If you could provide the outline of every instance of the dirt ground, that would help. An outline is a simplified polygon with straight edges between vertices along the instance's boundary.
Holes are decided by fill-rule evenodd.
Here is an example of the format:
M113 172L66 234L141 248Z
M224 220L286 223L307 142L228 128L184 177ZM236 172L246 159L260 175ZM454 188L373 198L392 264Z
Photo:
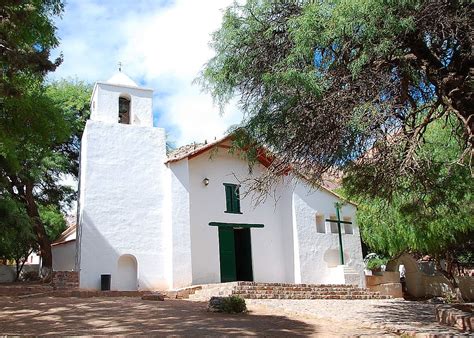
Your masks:
M274 309L258 305L251 305L249 314L232 315L207 312L205 303L176 300L167 300L163 302L145 301L138 298L63 298L49 297L20 299L12 297L0 297L0 335L135 335L139 334L144 335L255 335L278 336L325 336L329 337L337 335L360 336L376 336L389 333L379 329L321 319L300 315L281 315Z

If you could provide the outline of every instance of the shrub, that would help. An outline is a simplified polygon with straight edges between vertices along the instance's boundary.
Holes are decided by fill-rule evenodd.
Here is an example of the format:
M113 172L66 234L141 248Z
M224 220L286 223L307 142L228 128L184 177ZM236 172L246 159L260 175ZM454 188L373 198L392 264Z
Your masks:
M377 257L372 257L374 258L370 258L366 263L366 268L373 271L378 270L380 269L382 265L386 265L388 261L388 259Z
M24 281L36 281L40 280L40 279L39 275L37 271L26 271L22 273L21 278Z
M230 297L225 297L223 300L222 308L223 312L230 313L239 313L246 312L247 310L245 301L243 298L236 296L228 296Z
M230 296L228 297L212 297L209 302L208 310L215 312L236 313L240 313L248 311L247 310L245 302L243 298L236 296Z

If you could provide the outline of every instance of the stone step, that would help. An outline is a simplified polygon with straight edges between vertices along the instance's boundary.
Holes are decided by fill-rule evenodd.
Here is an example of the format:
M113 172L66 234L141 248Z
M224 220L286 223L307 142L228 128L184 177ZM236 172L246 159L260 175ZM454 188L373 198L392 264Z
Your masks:
M251 292L236 290L232 290L232 294L260 294L265 295L263 294L284 295L294 295L298 294L303 295L317 295L324 296L328 295L343 296L362 296L379 295L379 293L365 292L348 293L338 292L310 292L312 291L304 292L275 292L271 291L261 292Z
M376 295L380 293L362 292L347 293L345 292L333 292L329 291L325 292L307 291L292 292L292 291L283 292L273 291L269 290L264 292L262 291L250 291L234 290L233 289L232 294L274 294L289 295L293 294L316 295L332 295L349 296L353 295L353 296Z
M280 283L235 282L227 283L203 285L201 289L197 290L189 295L189 299L194 300L207 300L214 296L224 296L235 295L249 299L387 299L391 297L387 296L382 296L377 292L372 291L352 285L328 284L302 284Z
M326 291L349 292L354 292L367 291L367 289L359 288L331 288L323 287L325 288L311 287L284 287L254 286L238 286L233 289L238 290L265 290L288 291L319 291L323 292Z
M296 300L309 299L331 299L338 300L336 299L345 300L358 300L381 299L389 299L392 298L388 296L376 295L363 295L365 296L360 295L348 296L328 295L324 296L316 295L312 296L300 295L238 295L241 297L247 299L292 299Z
M353 285L341 284L309 284L301 283L297 284L293 283L270 283L256 282L241 281L237 282L232 282L235 283L239 286L260 286L281 287L324 287L331 288L335 287L342 288L355 288L357 287Z

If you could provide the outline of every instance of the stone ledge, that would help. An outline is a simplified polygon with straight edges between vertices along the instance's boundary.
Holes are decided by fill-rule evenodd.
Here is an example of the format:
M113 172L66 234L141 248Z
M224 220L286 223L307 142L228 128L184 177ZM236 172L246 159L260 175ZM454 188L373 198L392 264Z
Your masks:
M457 305L449 305L443 304L436 306L435 310L437 319L439 323L446 325L451 326L461 331L466 332L473 332L474 324L474 314L466 309L466 311L464 311L455 307ZM473 304L459 304L458 306L470 307L471 311L473 308Z
M159 301L163 301L165 300L165 296L163 294L159 293L146 293L148 294L144 294L141 298L143 300Z

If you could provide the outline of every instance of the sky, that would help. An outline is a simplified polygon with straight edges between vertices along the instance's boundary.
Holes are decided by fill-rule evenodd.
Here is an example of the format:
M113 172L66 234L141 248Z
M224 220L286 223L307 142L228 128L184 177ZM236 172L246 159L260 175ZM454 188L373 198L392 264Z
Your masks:
M60 44L53 52L53 57L63 53L64 61L50 77L53 80L64 78L75 78L91 83L98 81L105 81L118 71L118 63L122 62L122 70L140 86L154 89L154 125L166 129L169 141L178 146L193 142L202 142L223 136L230 126L241 122L242 115L234 103L226 107L224 114L220 114L219 110L208 93L203 93L199 85L192 83L206 62L213 56L213 51L209 46L212 32L219 28L223 9L232 3L232 0L175 0L69 0L66 4L65 11L61 18L55 21Z

